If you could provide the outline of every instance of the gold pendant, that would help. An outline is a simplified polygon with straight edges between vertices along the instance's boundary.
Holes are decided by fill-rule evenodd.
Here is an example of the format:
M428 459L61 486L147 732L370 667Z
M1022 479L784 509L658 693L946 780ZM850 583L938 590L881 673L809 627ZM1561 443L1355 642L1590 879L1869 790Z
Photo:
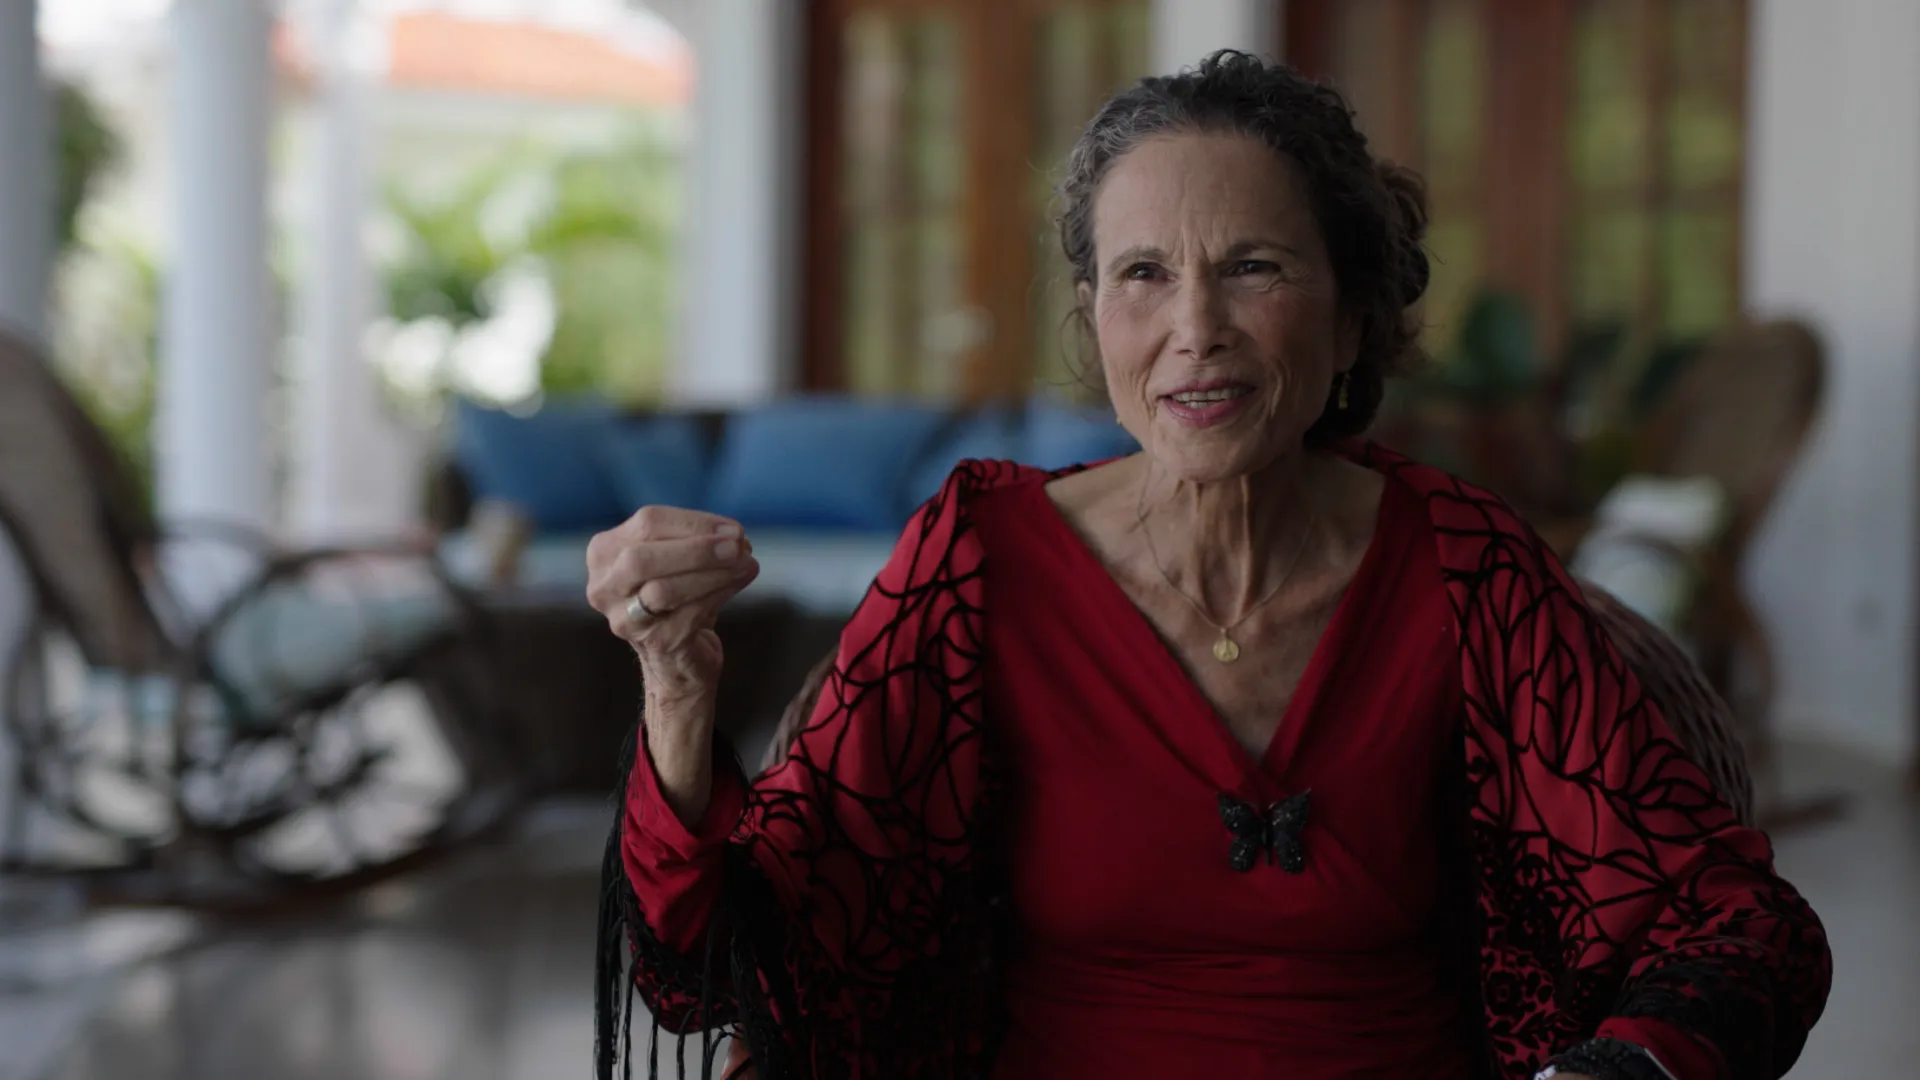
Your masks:
M1233 663L1240 655L1240 648L1224 629L1212 649L1212 653L1217 660L1223 663Z

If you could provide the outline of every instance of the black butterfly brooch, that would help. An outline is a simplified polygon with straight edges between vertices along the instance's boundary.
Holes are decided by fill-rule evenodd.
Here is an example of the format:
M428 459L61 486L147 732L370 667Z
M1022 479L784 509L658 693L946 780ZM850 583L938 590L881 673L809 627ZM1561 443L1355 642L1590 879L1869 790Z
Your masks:
M1237 872L1249 872L1263 853L1289 874L1301 874L1305 866L1305 852L1300 836L1307 823L1311 791L1307 790L1271 805L1262 813L1253 806L1225 793L1218 794L1218 804L1222 819L1233 838L1229 854L1230 867Z

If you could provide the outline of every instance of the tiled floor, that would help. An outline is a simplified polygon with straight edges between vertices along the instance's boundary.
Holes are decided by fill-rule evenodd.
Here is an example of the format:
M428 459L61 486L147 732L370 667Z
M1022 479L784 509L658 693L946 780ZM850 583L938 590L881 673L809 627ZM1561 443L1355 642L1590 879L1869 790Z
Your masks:
M1780 870L1806 895L1827 928L1834 956L1835 982L1825 1012L1792 1076L1796 1080L1864 1080L1913 1074L1920 1059L1920 799L1905 791L1898 777L1864 764L1804 750L1789 762L1789 774L1802 789L1852 790L1848 815L1832 824L1785 833L1775 840Z
M526 1080L589 1075L591 943L601 807L553 807L531 820L516 843L462 860L418 881L378 889L349 911L295 925L224 930L120 975L43 974L60 992L11 993L0 963L0 1078L7 1080L187 1080L347 1078L358 1080ZM1890 776L1830 755L1801 753L1792 762L1798 787L1844 786L1853 792L1852 812L1837 822L1779 837L1780 864L1820 910L1833 939L1838 975L1828 1012L1793 1075L1798 1080L1874 1080L1910 1074L1920 1052L1920 806ZM6 1031L33 1030L44 1052L37 1064ZM141 941L167 943L150 926Z
M588 1075L592 1033L590 998L600 833L606 819L599 805L546 809L508 846L466 856L415 881L376 888L349 909L296 923L222 930L118 980L47 1080L137 1076L154 1080L217 1080L223 1078L399 1080L448 1077L484 1080Z

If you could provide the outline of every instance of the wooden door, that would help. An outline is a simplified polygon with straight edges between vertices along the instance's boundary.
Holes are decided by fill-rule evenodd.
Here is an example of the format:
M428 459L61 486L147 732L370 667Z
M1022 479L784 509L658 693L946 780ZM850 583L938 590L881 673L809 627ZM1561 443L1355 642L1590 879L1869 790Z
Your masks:
M1048 233L1049 197L1056 164L1107 91L1145 72L1148 0L820 0L810 13L805 384L875 396L970 400L1024 395L1038 379L1058 382L1062 375L1063 272Z
M1435 279L1424 314L1440 345L1449 339L1462 299L1483 283L1504 286L1529 298L1550 349L1583 324L1621 322L1643 348L1656 340L1703 336L1737 316L1747 0L1288 0L1288 59L1310 73L1330 78L1346 92L1379 152L1424 171L1430 184Z

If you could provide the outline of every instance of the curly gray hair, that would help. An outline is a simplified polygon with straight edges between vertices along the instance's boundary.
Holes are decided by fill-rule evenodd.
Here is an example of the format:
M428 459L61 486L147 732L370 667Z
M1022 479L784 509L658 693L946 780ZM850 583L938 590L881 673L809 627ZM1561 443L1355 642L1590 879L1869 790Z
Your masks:
M1294 164L1305 184L1338 283L1343 310L1360 321L1358 356L1350 374L1346 409L1330 399L1306 438L1320 444L1364 432L1378 410L1387 377L1407 371L1425 359L1412 309L1426 290L1431 268L1422 244L1427 223L1424 184L1412 171L1375 158L1353 120L1353 110L1336 90L1308 79L1290 67L1233 50L1221 50L1180 75L1149 77L1110 98L1094 117L1069 154L1059 193L1058 233L1075 285L1090 284L1094 278L1093 204L1101 182L1116 161L1149 138L1176 133L1230 133L1255 138ZM1083 333L1091 334L1090 314L1082 307L1073 314Z

